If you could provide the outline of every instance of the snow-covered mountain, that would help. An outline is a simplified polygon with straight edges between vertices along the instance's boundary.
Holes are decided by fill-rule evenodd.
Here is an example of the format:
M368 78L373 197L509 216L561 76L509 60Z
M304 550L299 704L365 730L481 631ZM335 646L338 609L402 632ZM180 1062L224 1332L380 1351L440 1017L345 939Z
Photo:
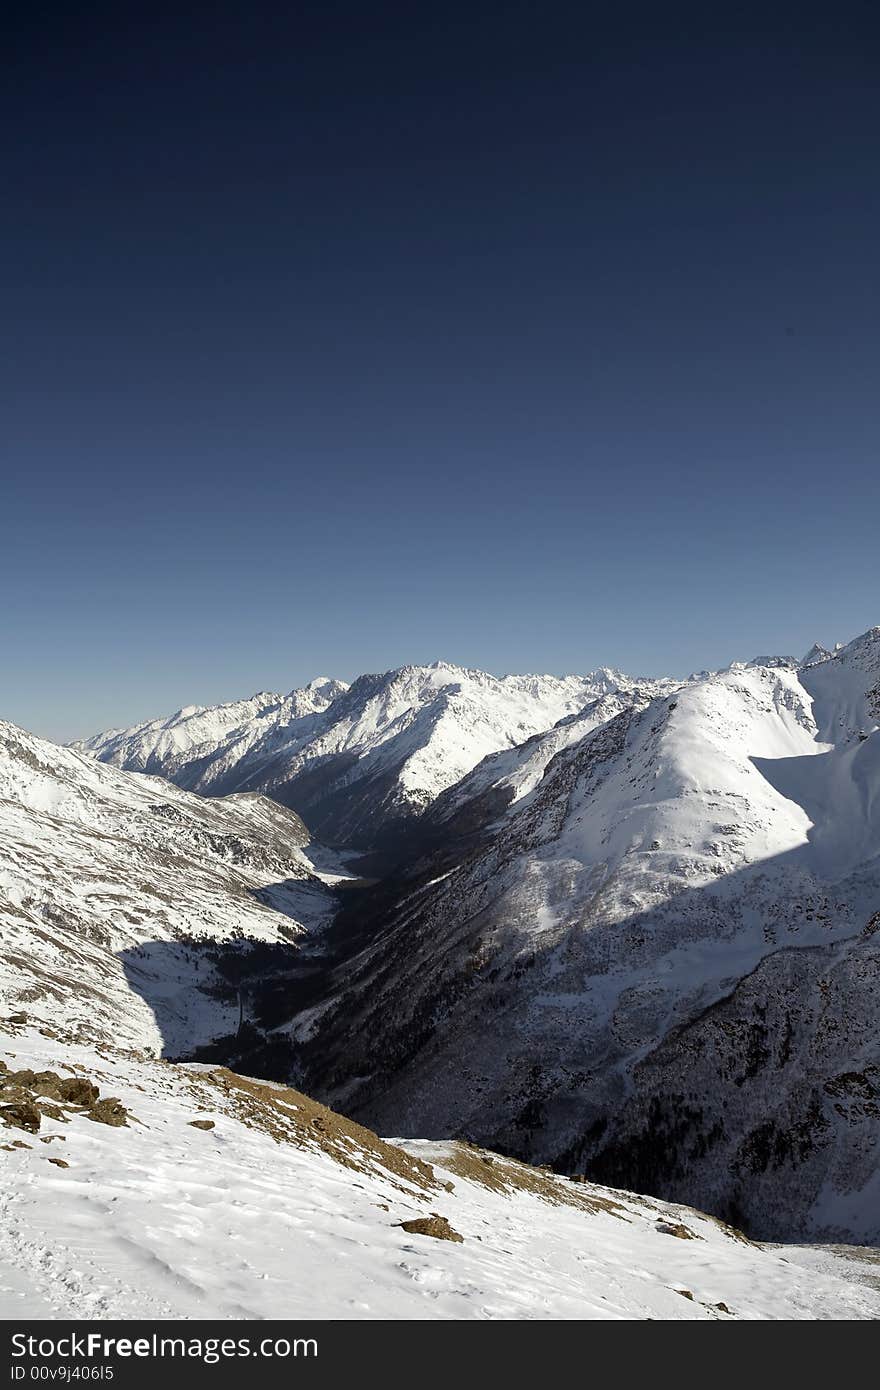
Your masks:
M516 746L602 697L632 690L639 682L606 668L584 676L511 675L500 677L439 662L360 677L349 687L324 679L288 696L266 695L214 709L192 708L136 728L102 734L74 746L122 769L160 774L186 789L210 795L257 790L300 812L317 838L339 845L367 848L389 841L397 827L419 813L487 756ZM674 684L651 682L654 691Z
M627 710L645 706L653 695L675 691L682 683L669 681L622 687L590 701L578 712L562 719L546 732L536 734L521 744L486 757L469 773L438 796L421 817L423 827L430 826L438 839L444 836L451 838L493 825L516 810L524 798L536 789L556 755L579 742L588 734Z
M0 1266L0 1318L553 1318L702 1320L877 1317L880 1299L871 1284L871 1259L811 1248L765 1250L701 1212L541 1171L460 1142L386 1141L297 1092L209 1065L176 1065L156 1058L160 1050L189 1050L235 1030L237 1003L223 965L263 949L297 960L320 950L346 870L330 851L312 843L297 815L260 796L201 799L156 778L119 771L0 723Z
M833 651L815 647L804 661L770 656L678 681L635 681L605 670L586 677L496 677L437 664L357 679L348 689L324 680L288 697L265 696L220 710L185 710L170 720L93 741L90 750L61 749L0 725L0 919L4 999L50 1030L60 1014L74 1037L118 1039L173 1056L218 1056L252 1073L294 1083L383 1132L434 1140L466 1137L517 1157L706 1208L768 1238L880 1241L880 1056L877 1045L880 890L880 627ZM380 883L354 879L350 857L312 842L318 828L357 851L393 835L397 865ZM157 771L211 796L197 796L143 771Z
M279 727L300 729L300 722L321 713L348 688L345 683L322 677L286 696L262 691L250 698L212 707L187 706L168 717L145 722L127 729L110 730L70 745L115 766L165 776L210 751L216 751L234 738L239 758L246 756L249 747L260 742L268 731Z
M69 1031L163 1051L188 1050L236 1027L238 1005L234 994L223 990L208 945L223 942L275 944L309 940L325 928L336 905L332 886L347 873L326 850L314 845L298 816L266 798L246 794L213 801L185 793L161 779L124 773L0 722L0 988L6 1009L24 1009L30 1018L52 1028L62 1019Z
M337 971L331 994L292 1023L309 1085L372 1124L422 1136L463 1134L527 1158L619 1178L638 1141L650 1156L638 1172L665 1194L711 1202L763 1231L880 1239L876 1186L880 1137L876 1037L877 1000L872 931L880 901L880 628L804 668L787 660L741 665L691 681L671 695L633 701L567 747L556 729L546 763L540 738L512 759L486 763L433 807L433 817L448 803L459 827L468 820L468 788L482 836L454 867L402 884L396 900L383 899L372 939ZM779 1011L802 1009L790 1047L740 1074L737 1039L758 1010ZM727 1018L730 1045L708 1054L701 1030ZM738 1105L712 1104L728 1084L736 1087ZM747 1156L771 1146L765 1166Z

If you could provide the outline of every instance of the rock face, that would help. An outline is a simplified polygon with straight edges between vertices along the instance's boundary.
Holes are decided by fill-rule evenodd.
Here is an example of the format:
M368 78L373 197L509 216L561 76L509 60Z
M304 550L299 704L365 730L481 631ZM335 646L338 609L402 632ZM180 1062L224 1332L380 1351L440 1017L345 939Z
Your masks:
M65 1079L60 1083L61 1098L75 1105L89 1106L97 1101L99 1094L98 1087L84 1078L75 1077Z
M880 736L877 731L880 630L874 630L825 662L800 671L792 661L738 667L691 682L673 695L632 704L553 756L518 801L496 806L475 847L437 877L401 883L398 899L384 903L370 941L337 971L330 996L294 1022L307 1084L381 1130L435 1136L458 1134L528 1159L697 1202L764 1235L797 1231L880 1239L875 1191L880 1134L875 1100L877 1004L872 927L880 902ZM485 766L472 775L479 799L493 782Z
M20 1128L32 1133L38 1133L43 1118L40 1110L31 1100L21 1100L10 1104L0 1104L0 1122L9 1127Z

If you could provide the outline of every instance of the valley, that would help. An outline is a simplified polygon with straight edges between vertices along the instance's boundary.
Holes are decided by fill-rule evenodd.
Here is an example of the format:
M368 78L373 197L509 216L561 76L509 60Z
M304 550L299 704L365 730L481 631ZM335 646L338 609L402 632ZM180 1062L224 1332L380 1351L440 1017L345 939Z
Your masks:
M758 660L683 679L635 680L604 669L584 677L493 677L437 663L344 683L321 679L302 691L177 715L65 748L0 725L0 980L4 1010L54 1047L121 1049L162 1066L218 1068L296 1088L369 1129L414 1144L465 1144L560 1175L704 1211L759 1241L880 1246L880 1056L876 1046L880 979L880 628L830 652Z

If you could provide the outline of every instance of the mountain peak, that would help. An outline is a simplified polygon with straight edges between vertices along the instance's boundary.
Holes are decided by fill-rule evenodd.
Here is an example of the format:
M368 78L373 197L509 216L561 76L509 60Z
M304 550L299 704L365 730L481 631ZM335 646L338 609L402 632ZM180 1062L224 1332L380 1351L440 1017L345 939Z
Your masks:
M358 677L349 685L322 675L286 697L258 698L91 739L80 746L99 760L133 771L160 774L186 789L212 795L261 790L301 813L318 837L359 848L372 848L386 820L396 822L416 814L489 755L508 749L574 715L599 698L635 688L636 682L606 667L587 676L495 675L436 659L428 665L411 665Z
M800 665L804 667L819 663L827 660L831 658L832 652L818 643L814 643L806 654L801 659Z
M312 679L303 688L306 690L315 692L326 691L331 688L335 691L343 691L348 688L347 683L325 675L321 675Z
M873 626L846 644L837 644L832 658L843 664L853 665L866 672L872 672L880 668L880 626Z

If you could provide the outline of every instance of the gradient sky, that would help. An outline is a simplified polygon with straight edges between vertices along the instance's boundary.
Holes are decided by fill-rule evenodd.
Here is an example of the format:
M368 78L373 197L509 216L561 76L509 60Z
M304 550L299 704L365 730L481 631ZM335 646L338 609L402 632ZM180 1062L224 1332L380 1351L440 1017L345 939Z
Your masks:
M439 657L492 670L584 670L600 664L672 674L848 637L880 621L878 442L880 19L875 4L676 5L506 4L188 4L27 6L7 22L2 110L3 179L0 716L61 739L200 703Z

